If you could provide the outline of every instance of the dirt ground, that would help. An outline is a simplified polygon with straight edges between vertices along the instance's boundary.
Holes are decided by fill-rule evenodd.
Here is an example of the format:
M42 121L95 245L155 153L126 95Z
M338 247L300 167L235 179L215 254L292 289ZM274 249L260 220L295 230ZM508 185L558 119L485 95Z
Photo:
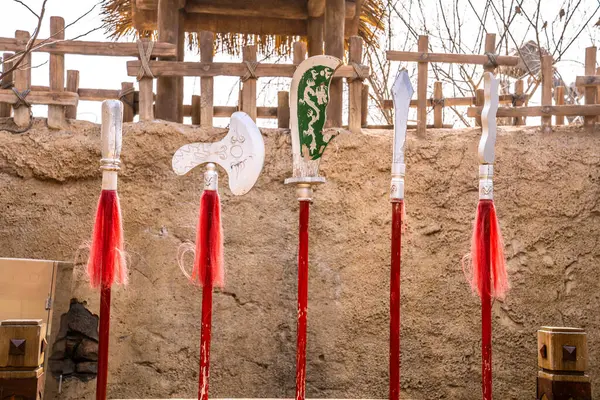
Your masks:
M500 128L497 146L496 203L505 240L511 289L505 301L494 303L494 394L499 400L534 398L537 366L536 331L542 325L576 326L587 329L593 391L600 392L600 133L572 127L541 135L538 128ZM194 239L203 168L178 178L170 169L172 153L181 145L195 141L212 141L226 133L163 122L126 124L119 185L130 264L130 287L114 289L110 357L109 398L190 398L196 396L201 292L186 282L175 261L180 244ZM387 398L389 266L391 218L388 197L391 151L391 131L368 131L359 135L341 134L326 153L320 170L329 182L316 189L311 214L307 396L315 398ZM480 399L480 345L479 302L465 282L460 260L467 251L477 198L477 129L460 130L430 130L423 138L409 131L406 186L407 228L403 245L402 284L402 399ZM263 130L267 148L264 171L254 189L243 197L232 197L221 170L221 187L226 263L226 288L215 296L210 397L293 397L295 361L297 206L294 188L282 184L291 171L290 138L285 130ZM78 121L65 131L47 131L44 121L37 121L33 130L22 136L0 131L0 256L72 260L90 236L100 186L99 157L99 126ZM97 311L99 294L89 290L82 266L75 267L73 295ZM93 399L95 383L65 382L61 400Z

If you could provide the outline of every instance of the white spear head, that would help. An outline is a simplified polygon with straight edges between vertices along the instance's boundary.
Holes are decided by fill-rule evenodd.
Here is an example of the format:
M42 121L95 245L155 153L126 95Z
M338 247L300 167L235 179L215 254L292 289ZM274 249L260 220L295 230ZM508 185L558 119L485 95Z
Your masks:
M394 137L393 148L392 171L392 180L390 190L390 194L391 200L400 200L404 198L404 185L405 165L404 158L408 117L410 102L414 91L409 78L408 72L402 67L398 72L391 91L394 105Z
M245 112L235 112L231 118L228 134L220 142L204 143L195 143L184 145L175 152L172 161L172 166L175 173L182 176L200 164L213 163L220 165L228 174L230 191L235 195L244 195L254 186L262 170L265 156L264 142L260 131L252 119Z
M340 59L330 56L319 55L311 57L299 64L293 76L290 93L290 124L292 140L293 166L293 178L287 179L285 183L300 182L323 182L324 178L318 176L319 161L326 147L336 134L324 134L323 130L326 119L326 110L329 100L329 88L331 80L335 71L342 63Z
M499 97L498 90L499 82L491 72L484 72L484 104L481 116L482 132L482 136L479 143L478 152L480 164L493 164L495 157L495 147L497 127L496 120L496 116L499 104Z

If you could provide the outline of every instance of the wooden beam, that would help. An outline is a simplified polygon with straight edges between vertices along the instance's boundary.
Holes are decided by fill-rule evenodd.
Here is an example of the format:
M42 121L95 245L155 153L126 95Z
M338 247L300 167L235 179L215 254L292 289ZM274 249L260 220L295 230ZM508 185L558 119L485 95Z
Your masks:
M60 92L64 91L65 75L65 58L64 54L50 54L49 59L49 72L50 70L49 83L50 91L56 92ZM65 107L54 105L48 105L47 124L50 129L60 129L64 127L66 121L65 118ZM50 19L50 37L60 40L64 40L65 36L65 22L62 17L52 16Z
M211 77L202 77L200 84L201 93L199 107L200 107L199 114L200 119L199 124L204 127L213 127L213 121L214 89L214 79ZM213 62L214 42L214 33L206 31L199 32L199 43L201 62Z
M32 91L27 95L26 100L31 104L48 105L71 106L77 106L79 98L76 93L66 92L62 91L62 92L55 91L41 92ZM3 103L16 104L19 100L12 90L2 89L0 92L0 102ZM26 109L27 113L29 110L25 107L21 107Z
M314 18L320 17L325 14L326 4L326 0L308 0L307 7L307 17ZM349 1L345 1L345 12L344 10L345 19L351 19L355 18L356 14L356 3Z
M257 91L257 79L253 78L249 78L242 83L241 100L242 105L241 109L245 112L255 121L257 117L256 101ZM251 64L257 61L257 45L248 45L243 48L243 61Z
M343 61L344 58L344 39L345 21L344 17L345 11L345 0L326 0L324 27L325 47L325 54L336 57ZM329 102L327 108L327 116L326 127L342 127L343 84L343 80L335 78L331 81L329 93Z
M434 110L434 128L441 128L443 124L443 107L442 103L443 99L443 93L442 82L436 81L434 84L434 102L433 106ZM443 104L445 105L445 100Z
M52 54L72 54L85 55L108 56L137 57L139 54L136 43L106 42L102 42L70 40L53 43L53 40L43 39L37 39L32 52L44 52ZM176 46L170 43L156 42L153 49L152 57L174 57L176 54ZM25 50L26 42L22 40L10 38L0 38L0 48L4 51L21 51Z
M520 79L515 82L514 88L514 92L517 97L514 103L514 106L519 107L524 106L526 99L524 95L524 83L523 79ZM513 119L513 124L517 126L524 125L526 124L525 119L521 117L517 117Z
M266 34L293 35L306 36L307 32L307 20L289 20L267 17L246 17L242 18L238 16L193 13L195 14L188 14L185 20L185 30L188 32L196 32L201 30L205 30L217 33L226 33L233 32L245 34Z
M426 107L427 95L428 69L428 64L426 59L420 59L418 64L417 91L417 133L422 134L426 133L427 115L427 111ZM420 35L418 41L418 49L421 54L428 55L428 35Z
M541 100L541 104L546 107L552 105L552 90L554 74L553 73L553 57L550 55L546 55L542 57L541 68L542 75ZM552 120L551 116L542 116L541 121L542 129L546 132L551 132Z
M213 113L214 117L221 118L229 118L234 112L239 111L237 106L213 106ZM257 109L257 118L264 119L278 119L278 107L260 107L260 105ZM192 109L193 105L184 105L183 110L184 116L188 117L193 116Z
M178 80L173 76L167 77L163 76L158 79L157 84L156 118L171 121L177 121L179 117L178 96ZM159 0L158 9L158 37L160 41L171 43L177 48L179 34L180 10L174 7L171 0ZM178 55L176 51L175 57Z
M349 82L348 99L348 124L349 130L353 133L361 133L362 103L362 99L363 81L358 79ZM352 36L349 41L349 63L354 63L358 64L362 63L363 51L363 39L358 36Z
M22 93L31 87L31 67L32 53L27 53L18 68L14 71L14 88ZM29 126L31 119L30 108L23 106L17 108L13 108L13 119L16 125L21 128ZM15 40L26 42L31 38L29 32L17 30L15 33ZM29 103L34 100L29 100L30 96L28 96ZM13 92L12 96L16 98Z
M66 90L69 92L78 93L79 87L79 71L73 70L67 70L67 81ZM68 106L65 110L65 117L68 119L77 119L77 106Z
M555 88L555 104L559 106L565 105L564 104L564 86L559 86ZM555 124L558 125L564 125L564 116L558 114L555 118Z
M156 10L158 7L158 0L134 0L136 7L143 10Z
M577 87L588 86L600 86L600 76L598 75L587 75L585 76L577 76L576 79L576 85Z
M544 106L522 107L517 108L509 107L499 107L497 114L497 117L521 117L536 116L545 117L554 115L571 116L595 116L600 115L600 105L564 105L560 106ZM466 114L470 117L476 117L481 115L482 107L469 107Z
M194 13L235 16L252 17L260 17L269 16L270 18L291 19L308 19L307 6L300 1L278 0L245 1L233 0L193 0L186 3L185 10L188 13Z
M443 98L444 102L444 106L470 106L474 105L476 101L476 97L474 96L472 97L453 97ZM512 103L513 99L513 94L507 94L499 96L499 101L501 104ZM393 109L393 100L383 100L383 109ZM426 107L433 107L433 102L431 98L426 99ZM417 107L418 103L418 100L411 100L410 107Z
M595 74L596 68L597 48L594 46L586 48L585 59L585 74L589 76ZM588 105L595 104L597 101L596 97L597 91L596 87L586 86L584 93L585 104ZM589 116L584 118L584 126L594 126L596 119L597 118Z
M434 62L451 63L472 64L483 65L490 61L486 55L455 54L451 53L438 53L416 52L392 51L387 51L387 60L392 61L417 62ZM519 63L519 57L513 56L499 56L495 57L498 65L515 66Z
M13 66L13 61L4 61L6 60L10 60L14 54L10 53L3 53L3 61L2 65L3 71L8 71ZM10 87L13 83L13 72L5 74L0 82L0 87ZM11 106L8 104L4 104L0 103L0 117L11 117Z
M323 46L324 42L324 17L317 17L315 18L309 18L307 22L307 28L308 50L309 56L322 55L324 50Z
M290 116L289 95L289 91L278 91L278 105L277 110L278 128L282 128L289 129Z
M239 63L222 63L216 62L212 63L194 62L156 61L150 61L149 65L153 74L155 77L176 76L195 76L199 77L230 76L242 77L246 74L247 68L245 64ZM292 77L297 66L290 64L267 64L259 63L256 68L256 77ZM354 79L358 77L353 67L349 65L343 65L335 71L334 77L339 78L347 78ZM142 63L139 61L127 61L127 72L128 76L136 76ZM363 66L366 72L369 73L369 67Z

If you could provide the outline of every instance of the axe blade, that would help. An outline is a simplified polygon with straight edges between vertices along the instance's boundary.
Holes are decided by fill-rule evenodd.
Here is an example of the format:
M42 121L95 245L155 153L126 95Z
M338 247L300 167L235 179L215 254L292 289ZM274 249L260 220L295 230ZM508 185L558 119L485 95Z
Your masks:
M229 132L221 141L209 143L192 143L183 146L176 151L172 160L172 166L175 173L179 175L184 175L200 164L213 163L220 165L226 171L229 178L229 185L231 192L235 195L244 195L254 186L263 168L265 154L263 138L260 131L252 119L245 112L235 112L231 118Z

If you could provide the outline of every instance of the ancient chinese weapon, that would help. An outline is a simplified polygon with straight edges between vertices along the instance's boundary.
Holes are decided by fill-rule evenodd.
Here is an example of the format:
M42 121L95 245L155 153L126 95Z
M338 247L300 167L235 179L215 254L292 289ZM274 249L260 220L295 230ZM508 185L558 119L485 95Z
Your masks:
M106 400L109 344L111 294L111 286L116 281L127 284L127 275L126 264L123 249L123 234L119 201L117 193L117 174L120 168L120 157L122 138L123 104L116 100L107 100L102 103L101 149L102 190L97 209L87 269L91 284L95 288L100 287L101 294L100 305L98 366L96 400Z
M306 368L306 344L308 289L308 274L309 210L312 199L312 185L325 182L325 178L318 175L319 162L326 147L336 135L335 133L324 133L323 129L326 119L326 110L329 100L329 86L334 73L341 64L339 59L329 56L315 56L307 59L298 66L293 76L290 94L290 109L291 115L290 124L292 141L293 175L284 182L297 185L297 193L299 204L299 239L298 262L298 300L296 366L296 400L305 400Z
M471 264L472 268L471 285L473 290L477 292L481 299L482 319L482 391L484 400L492 400L492 298L503 298L508 288L508 280L505 263L502 238L493 200L493 165L495 157L496 126L496 114L499 102L498 89L498 81L491 72L485 72L484 77L484 96L485 100L482 112L482 136L479 143L478 151L480 164L479 169L479 200L471 245Z
M223 247L218 189L218 176L215 163L219 165L227 172L232 195L244 195L253 187L262 170L265 154L262 135L252 119L244 112L237 112L232 115L228 134L220 142L206 143L195 143L184 145L175 152L172 161L172 167L176 174L183 175L199 165L207 163L204 175L204 189L200 201L199 220L197 228L195 257L192 275L187 275L193 283L202 287L202 310L201 323L199 379L198 400L208 400L209 386L210 348L212 320L212 296L214 287L224 287Z
M404 209L404 184L405 168L404 153L410 101L414 91L406 69L401 69L398 73L392 88L392 94L395 113L391 187L390 188L390 200L392 204L392 232L391 255L390 302L390 325L389 368L389 400L399 400L400 390L400 294L401 243Z

